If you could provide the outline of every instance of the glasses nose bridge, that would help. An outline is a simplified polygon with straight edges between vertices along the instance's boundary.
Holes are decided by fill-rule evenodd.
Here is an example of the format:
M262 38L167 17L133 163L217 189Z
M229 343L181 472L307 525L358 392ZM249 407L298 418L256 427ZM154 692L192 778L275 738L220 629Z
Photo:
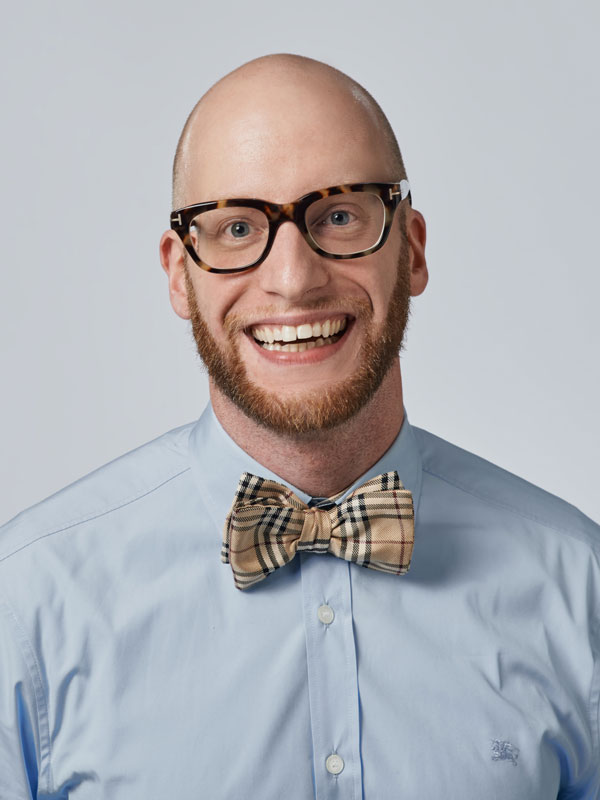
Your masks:
M286 203L278 205L279 215L278 226L288 221L294 223L299 229L302 232L298 215L298 203L293 202L291 203Z
M287 222L293 223L304 238L306 238L306 234L303 223L303 209L298 202L293 202L281 204L273 205L268 208L269 219L272 232L271 240L273 241L281 225Z

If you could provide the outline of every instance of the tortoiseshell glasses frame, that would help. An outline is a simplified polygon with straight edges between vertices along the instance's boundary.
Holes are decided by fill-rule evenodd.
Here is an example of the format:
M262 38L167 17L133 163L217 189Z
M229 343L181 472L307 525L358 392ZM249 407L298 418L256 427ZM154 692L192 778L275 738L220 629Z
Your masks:
M267 257L272 247L278 229L285 221L294 223L311 249L323 256L334 259L352 259L366 256L380 249L385 244L390 231L395 211L401 202L407 198L411 204L410 186L407 180L403 179L393 183L357 183L340 185L313 191L290 203L279 204L259 199L240 198L212 201L194 204L172 211L170 218L170 227L181 239L187 251L195 263L205 271L221 274L239 273L258 267ZM264 249L259 257L249 264L241 267L229 268L216 268L202 261L193 246L190 231L191 222L201 213L228 207L243 207L256 209L264 213L268 219L269 230ZM381 199L384 209L384 220L379 239L367 249L346 254L336 254L325 251L317 243L312 236L306 222L306 212L312 203L331 196L355 192L363 192L376 195Z

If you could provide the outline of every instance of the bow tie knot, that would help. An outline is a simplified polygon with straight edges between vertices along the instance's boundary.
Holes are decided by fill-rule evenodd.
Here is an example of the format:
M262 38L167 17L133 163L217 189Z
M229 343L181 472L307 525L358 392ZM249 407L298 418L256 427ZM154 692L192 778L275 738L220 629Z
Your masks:
M414 512L411 492L403 487L397 472L393 471L372 478L353 492L342 503L326 508L306 505L287 486L245 472L241 477L234 502L225 522L221 560L231 564L236 588L245 589L262 580L270 573L292 560L298 552L328 553L368 568L400 575L409 570L414 534Z
M301 512L304 516L302 528L297 544L297 551L301 551L308 550L318 552L327 552L329 548L333 528L338 516L338 506L331 509L308 508Z

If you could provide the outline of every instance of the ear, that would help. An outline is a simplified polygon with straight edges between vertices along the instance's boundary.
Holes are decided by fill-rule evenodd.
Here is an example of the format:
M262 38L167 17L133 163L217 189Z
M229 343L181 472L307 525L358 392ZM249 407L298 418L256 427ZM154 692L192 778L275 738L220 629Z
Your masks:
M407 215L406 226L407 237L409 242L410 260L410 274L411 296L419 296L425 289L428 282L428 272L425 255L426 233L426 224L423 215L417 210L410 208Z
M183 319L190 319L190 315L185 278L185 251L181 242L173 231L166 231L161 238L159 247L161 264L168 277L170 301L175 313Z

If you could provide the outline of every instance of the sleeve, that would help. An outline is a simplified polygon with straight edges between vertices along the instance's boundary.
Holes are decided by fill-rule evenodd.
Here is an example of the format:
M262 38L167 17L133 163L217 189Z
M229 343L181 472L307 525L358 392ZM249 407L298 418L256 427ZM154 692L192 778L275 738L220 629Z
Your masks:
M38 788L43 751L40 721L41 717L47 721L47 716L42 712L46 708L39 667L30 644L13 610L6 601L0 598L0 799L5 800L31 800L38 797Z

